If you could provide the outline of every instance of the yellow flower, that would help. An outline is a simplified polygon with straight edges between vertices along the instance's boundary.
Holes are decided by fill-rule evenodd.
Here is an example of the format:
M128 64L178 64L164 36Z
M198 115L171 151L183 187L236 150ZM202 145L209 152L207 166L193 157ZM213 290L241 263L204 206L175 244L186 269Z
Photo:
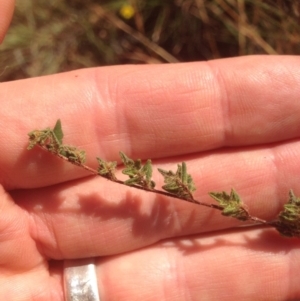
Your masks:
M120 12L120 14L123 18L128 19L132 18L135 13L135 11L132 5L127 4L123 4L121 8L119 12Z

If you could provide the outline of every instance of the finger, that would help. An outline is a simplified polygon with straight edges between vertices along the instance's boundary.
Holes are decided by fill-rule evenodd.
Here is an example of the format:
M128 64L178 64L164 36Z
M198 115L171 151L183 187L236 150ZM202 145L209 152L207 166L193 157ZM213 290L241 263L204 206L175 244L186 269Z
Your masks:
M154 246L123 255L107 258L99 259L97 268L98 274L98 283L101 300L160 300L164 301L169 300L175 301L188 300L242 300L246 301L259 300L299 300L300 296L299 282L300 252L298 240L288 240L279 236L274 236L272 231L262 232L258 230L250 230L243 233L222 233L218 235L195 238L184 238L173 241L163 242Z
M115 160L120 149L133 157L164 157L197 152L221 147L227 145L243 145L272 142L295 138L299 136L299 86L300 72L298 67L299 57L267 57L263 56L223 60L209 63L199 63L153 66L130 66L83 70L46 77L4 84L0 93L0 99L6 99L10 95L10 101L3 102L1 120L1 140L6 142L2 149L0 180L7 188L22 187L27 188L53 184L87 175L70 166L37 151L25 152L26 133L31 130L54 125L57 118L61 118L64 127L66 144L72 144L85 149L89 158L99 156L109 160ZM91 159L87 162L95 167L96 161ZM233 76L237 70L243 70L239 76ZM37 161L37 155L43 163Z
M34 221L35 229L35 239L42 248L45 256L56 259L111 255L128 251L146 246L167 238L221 230L248 224L229 217L222 216L220 211L148 192L144 192L136 189L110 182L105 179L95 177L87 179L32 191L24 190L11 193L17 204L27 211ZM232 187L238 192L244 205L253 216L269 221L274 220L288 200L288 191L292 188L298 197L300 191L296 189L300 179L298 171L299 161L299 141L282 146L275 146L271 149L245 150L238 153L222 151L200 159L192 158L187 162L188 172L192 175L197 189L194 194L195 199L210 204L217 204L207 193L211 191L225 191L229 192ZM154 177L158 190L163 184L163 180L155 170ZM161 168L168 170L175 167L164 163Z
M0 0L0 43L2 42L9 26L11 19L13 15L14 7L14 0Z
M34 230L28 214L14 203L10 196L0 186L0 280L0 300L21 300L19 301L37 300L37 295L39 300L62 300L61 277L57 277L58 273L54 266L51 264L50 276L48 262L41 254L38 248L37 242L33 238L31 234ZM61 268L58 272L61 273Z
M45 264L40 254L37 250L35 241L30 236L30 225L28 221L28 215L16 205L8 194L3 189L0 185L0 209L1 213L0 220L0 275L8 275L12 270L17 273L22 273L26 271Z

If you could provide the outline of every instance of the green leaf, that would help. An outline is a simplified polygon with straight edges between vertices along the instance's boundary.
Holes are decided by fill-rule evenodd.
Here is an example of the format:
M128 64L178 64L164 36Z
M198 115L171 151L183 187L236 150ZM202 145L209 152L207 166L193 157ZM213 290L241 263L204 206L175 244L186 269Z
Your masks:
M56 138L58 143L61 144L62 144L62 140L64 135L62 130L61 121L62 120L58 119L53 130L53 132Z
M148 189L153 189L155 186L155 182L151 180L152 176L152 165L151 160L147 160L146 164L143 166L140 159L134 160L128 157L122 152L120 152L120 156L125 166L125 167L122 171L122 173L130 177L129 178L129 179L124 182L125 184L130 185L139 185L144 187Z
M178 164L176 173L175 174L172 170L168 171L162 169L158 169L158 170L162 175L164 178L165 185L162 186L163 189L168 192L176 195L182 198L189 199L193 199L192 192L196 190L195 185L191 176L187 172L186 162L182 162L182 165Z
M135 161L126 156L123 152L120 151L119 153L122 161L126 167L131 167L135 166ZM140 161L139 159L138 161Z
M99 165L98 168L98 174L103 176L112 180L116 180L115 171L117 164L117 162L116 161L110 162L104 160L98 157L96 158L97 160Z
M152 163L150 159L149 158L146 162L146 164L142 167L141 172L145 175L147 183L148 182L150 182L152 177L152 171L153 173L152 167Z
M225 216L230 216L244 221L249 219L249 214L246 209L242 206L242 203L239 196L234 189L231 189L231 193L229 194L223 191L224 192L210 192L209 195L219 203L223 208L222 214Z
M86 160L86 154L84 150L81 150L74 146L62 145L59 149L59 154L65 157L71 162L73 163L77 163L78 165L82 165Z
M43 130L35 130L28 133L29 137L29 145L27 149L32 149L35 145L39 144L38 145L46 147L49 151L55 153L59 153L59 149L62 144L63 133L62 130L61 125L61 121L59 120L58 119L53 130L52 131L49 127Z
M284 205L284 210L281 211L278 216L277 220L275 224L277 229L282 235L290 237L297 236L295 237L300 237L300 198L295 196L292 190L290 190L289 193L289 198L288 202Z
M186 163L184 162L182 162L181 171L181 176L182 182L184 185L188 184L188 177Z
M240 205L241 202L240 198L233 188L230 194L228 194L225 192L211 192L210 195L212 197L222 206L225 207L229 204L236 205Z
M49 128L47 128L43 130L35 130L28 133L29 139L29 146L26 148L29 150L33 148L36 144L43 146L47 144L52 142L52 130Z

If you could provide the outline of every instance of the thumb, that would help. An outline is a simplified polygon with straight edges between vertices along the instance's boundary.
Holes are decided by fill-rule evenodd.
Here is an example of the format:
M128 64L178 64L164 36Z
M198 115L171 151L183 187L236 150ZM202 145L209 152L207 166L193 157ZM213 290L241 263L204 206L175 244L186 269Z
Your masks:
M9 26L13 14L15 1L13 0L0 0L0 43L2 42Z

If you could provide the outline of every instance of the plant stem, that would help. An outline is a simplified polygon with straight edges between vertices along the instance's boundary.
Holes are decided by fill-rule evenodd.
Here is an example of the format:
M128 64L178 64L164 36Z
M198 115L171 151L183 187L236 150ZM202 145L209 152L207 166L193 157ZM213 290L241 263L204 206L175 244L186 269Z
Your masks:
M134 187L134 188L154 193L170 197L197 204L203 206L216 209L220 211L224 209L223 207L218 205L205 203L200 201L196 200L192 197L186 199L171 193L165 191L154 189L149 188L137 185L128 185L123 182L123 181L116 179L106 177L100 174L94 169L84 164L73 161L68 160L68 158L58 153L54 152L50 152L48 148L46 146L40 145L39 146L39 147L51 153L65 161L66 161L72 164L80 167L86 170L94 175L99 176L106 179L119 184L129 187Z
M115 178L105 176L100 174L94 169L82 163L77 162L68 160L68 158L56 152L52 152L45 146L39 144L39 147L51 153L65 161L66 161L72 164L80 167L86 170L95 176L99 176L113 182L129 187L133 187L140 190L151 192L157 194L162 195L173 198L203 206L210 208L216 209L221 211L225 208L223 206L201 202L193 198L191 193L189 198L184 198L174 194L168 192L156 189L152 189L145 186L141 186L133 184L129 185L122 181ZM249 214L248 220L254 222L255 224L259 224L267 226L276 227L276 223L274 221L268 222L267 221Z

